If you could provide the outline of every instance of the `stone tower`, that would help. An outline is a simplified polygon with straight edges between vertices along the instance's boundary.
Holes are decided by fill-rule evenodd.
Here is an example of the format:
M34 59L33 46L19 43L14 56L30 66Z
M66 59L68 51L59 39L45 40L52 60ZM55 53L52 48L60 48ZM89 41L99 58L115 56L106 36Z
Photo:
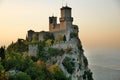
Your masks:
M51 16L53 17L49 17L49 30L50 32L54 32L56 28L57 24L57 17Z
M73 19L71 16L71 8L67 6L61 8L61 12L60 25L61 30L62 29L66 29L70 27L69 25L72 25Z
M59 19L60 21L60 29L63 30L63 29L66 30L66 36L68 42L70 38L71 27L72 28L73 17L71 17L72 13L71 12L71 8L67 6L63 7L61 9L61 18Z

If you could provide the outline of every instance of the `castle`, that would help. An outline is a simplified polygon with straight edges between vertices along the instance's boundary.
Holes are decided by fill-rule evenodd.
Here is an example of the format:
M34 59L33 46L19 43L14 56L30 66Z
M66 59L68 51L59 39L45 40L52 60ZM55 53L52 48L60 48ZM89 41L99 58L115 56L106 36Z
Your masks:
M54 64L60 67L61 71L62 70L66 77L72 78L70 79L73 80L93 80L92 75L92 73L88 67L88 63L87 59L84 54L84 50L82 49L82 45L80 39L79 40L78 35L79 29L78 31L78 26L73 24L73 19L71 11L71 8L67 6L60 8L61 13L61 17L59 19L60 23L58 25L57 21L57 17L53 16L49 17L49 31L34 32L33 30L29 30L28 33L28 41L34 41L34 38L37 39L38 43L39 41L43 41L47 42L47 40L52 40L51 42L51 44L53 40L54 42L55 43L49 46L45 47L46 51L49 48L53 48L63 50L64 52L63 51L62 55L53 56L49 57L49 59L45 62L50 65L50 64ZM36 42L35 44L31 43L33 44L29 44L28 53L29 56L37 56L37 54L39 51L39 46ZM68 64L72 66L68 66L72 68L70 69L67 68L69 67L65 65ZM64 65L64 63L66 60L67 62ZM56 44L55 42L58 40L58 42ZM69 70L71 71L72 69L72 72L69 72ZM62 39L60 38L62 35ZM65 36L65 40L63 39ZM59 41L59 39L60 39L62 40ZM47 54L46 56L48 57ZM54 62L56 63L53 63Z
M78 26L77 25L73 25L73 19L71 11L73 9L67 6L64 6L66 7L62 7L60 10L61 14L61 17L59 19L60 23L58 25L57 21L57 17L53 16L49 17L49 31L47 32L43 31L39 32L34 32L33 30L29 30L28 33L28 40L31 41L32 41L33 38L36 34L37 36L39 41L43 41L44 40L43 36L44 38L44 35L49 34L53 34L56 39L58 35L61 35L66 37L66 41L70 41L70 36L74 35L78 36Z

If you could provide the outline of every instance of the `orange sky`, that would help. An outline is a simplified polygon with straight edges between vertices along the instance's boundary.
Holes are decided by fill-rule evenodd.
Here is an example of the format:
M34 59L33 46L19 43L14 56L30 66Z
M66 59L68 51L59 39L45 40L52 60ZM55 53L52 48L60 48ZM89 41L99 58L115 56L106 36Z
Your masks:
M105 47L116 48L120 48L120 1L118 0L92 0L88 1L84 0L69 0L67 2L70 7L72 7L72 15L74 18L74 24L77 24L79 27L79 31L80 29L79 35L83 45L83 47L88 48L101 48ZM59 17L60 15L60 10L59 10L62 5L62 1L58 0L47 0L43 1L37 0L1 0L0 3L0 46L5 44L6 45L10 44L12 41L16 41L19 38L25 38L27 31L27 30L32 29L36 31L47 30L48 30L48 17L52 15L53 14ZM64 4L65 4L64 0L63 3Z

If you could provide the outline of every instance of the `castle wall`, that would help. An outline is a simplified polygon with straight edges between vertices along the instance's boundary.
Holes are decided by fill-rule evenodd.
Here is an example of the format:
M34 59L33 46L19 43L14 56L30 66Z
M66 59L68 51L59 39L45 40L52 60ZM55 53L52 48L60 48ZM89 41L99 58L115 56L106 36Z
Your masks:
M61 29L60 28L60 24L52 25L54 24L49 24L49 31L52 32L60 31Z
M64 36L65 35L66 37L66 30L62 30L60 31L52 32L55 38L55 39L60 35Z
M36 44L32 44L30 45L29 46L28 55L31 56L36 56L37 54L38 49L38 45Z
M69 47L76 49L78 49L78 46L75 46L79 43L75 40L73 38L72 40L64 42L61 42L57 44L55 44L52 46L50 47L61 49L67 49Z

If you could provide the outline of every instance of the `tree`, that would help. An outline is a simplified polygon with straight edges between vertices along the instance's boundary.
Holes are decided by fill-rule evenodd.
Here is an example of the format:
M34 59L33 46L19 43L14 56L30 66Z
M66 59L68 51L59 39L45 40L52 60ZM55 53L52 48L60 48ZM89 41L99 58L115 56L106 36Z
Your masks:
M51 43L52 46L54 44L54 40L52 40Z
M5 49L6 48L2 47L0 49L0 56L2 60L5 59Z
M23 39L18 39L16 43L12 43L8 46L7 51L10 52L15 51L13 52L22 53L28 51L28 46Z
M9 78L9 80L31 80L30 76L26 73L24 72L19 72Z
M69 57L65 57L65 58L62 63L68 72L68 73L72 74L74 71L74 64Z
M18 64L16 65L16 69L20 71L24 71L23 72L30 67L34 66L34 64L30 57L27 55L26 56L22 58Z
M7 72L9 70L16 67L16 65L18 65L21 61L22 57L21 54L17 53L12 51L13 52L8 53L7 51L6 56L6 57L4 61L3 62L4 67Z
M64 34L63 39L64 43L66 40L66 36Z
M45 41L47 47L51 46L51 44L52 40L50 39L49 39Z
M45 45L46 44L40 43L38 45L38 50L37 54L38 58L39 58L44 61L48 60L47 59L46 54Z
M50 54L50 56L56 56L61 53L59 52L62 51L56 48L49 48L48 50L48 54Z
M1 64L0 62L0 80L7 80L9 77L9 75L5 73L5 69L4 68Z
M70 38L77 38L78 36L78 34L74 32L71 32L70 34Z
M51 72L53 79L54 80L69 80L63 73L61 69L56 65L53 65L49 67L49 71Z
M84 56L83 62L84 62L85 67L89 66L88 65L88 61L86 57Z
M46 33L43 37L45 41L49 39L54 40L54 35L51 33Z

